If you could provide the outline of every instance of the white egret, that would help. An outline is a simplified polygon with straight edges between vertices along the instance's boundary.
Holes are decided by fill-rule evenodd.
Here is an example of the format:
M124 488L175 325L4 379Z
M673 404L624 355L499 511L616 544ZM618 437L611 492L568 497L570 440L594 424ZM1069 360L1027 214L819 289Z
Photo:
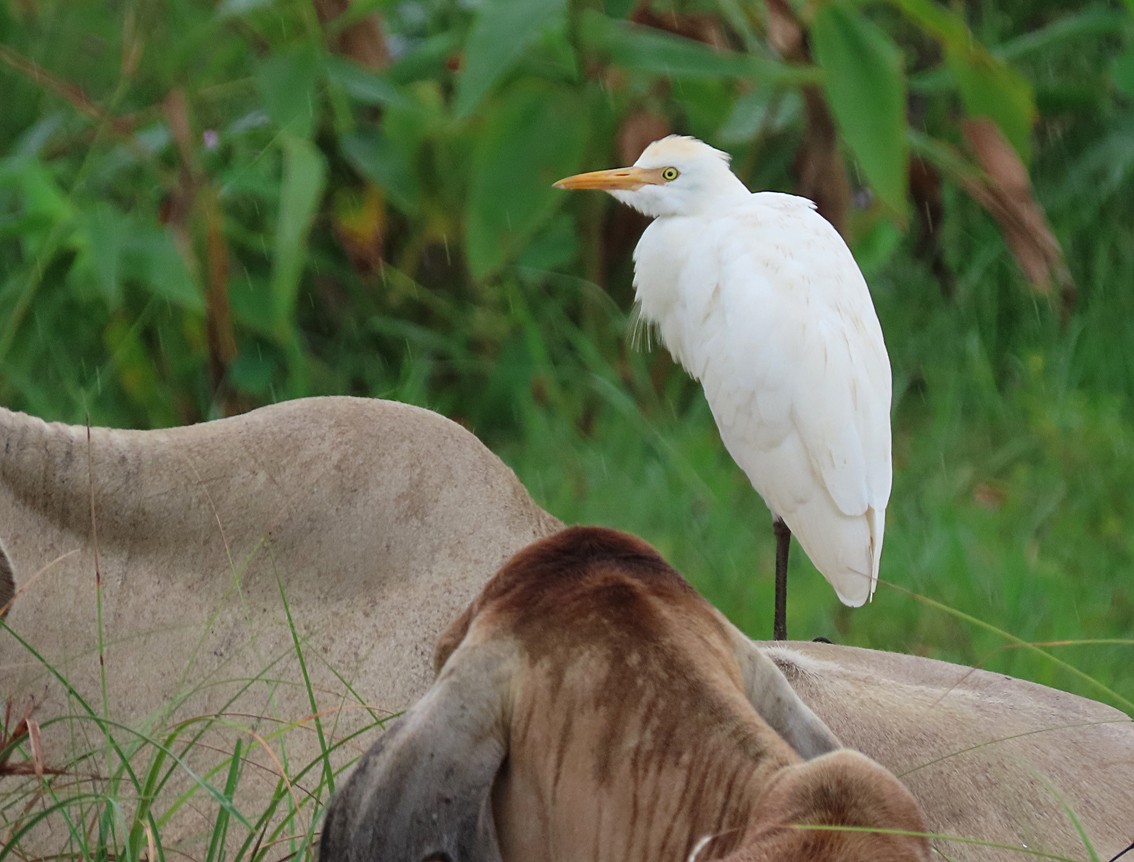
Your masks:
M655 327L672 356L701 384L726 448L772 511L777 544L774 637L786 638L786 563L792 533L845 605L857 607L870 600L876 587L891 480L891 371L882 333L864 278L843 239L806 198L771 192L751 193L730 170L728 155L690 137L670 136L649 145L632 167L578 174L555 183L563 189L599 189L652 218L634 252L634 286L642 318Z

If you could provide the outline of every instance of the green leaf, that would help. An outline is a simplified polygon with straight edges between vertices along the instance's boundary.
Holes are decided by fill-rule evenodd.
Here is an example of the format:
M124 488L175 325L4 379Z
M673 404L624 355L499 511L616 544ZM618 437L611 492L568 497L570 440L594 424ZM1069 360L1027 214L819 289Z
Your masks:
M773 90L757 87L735 99L730 113L716 133L717 142L724 145L748 143L761 133L777 133L799 122L802 115L802 100L798 90L779 91L780 98L773 99Z
M465 246L468 264L475 279L483 280L519 253L560 204L564 194L552 188L552 182L579 169L586 143L586 124L577 121L583 110L577 93L532 81L513 88L485 119L483 133L479 136L471 160L472 173L467 210Z
M3 234L17 237L27 257L39 259L38 266L44 266L60 247L73 248L82 239L76 235L79 212L68 196L56 181L51 169L34 156L13 156L0 160L0 189L11 188L15 204L15 216L3 219Z
M713 137L715 133L727 120L736 101L735 86L727 80L715 79L688 79L679 87L675 88L672 97L684 116L687 130L695 136L705 138Z
M285 134L282 139L283 147L283 173L272 270L272 288L275 331L285 341L293 317L300 278L306 254L307 236L319 204L326 180L326 166L323 156L313 144L301 138Z
M1006 61L1014 62L1032 55L1043 55L1053 51L1068 49L1069 44L1079 40L1084 48L1094 47L1100 38L1119 38L1131 22L1129 15L1120 11L1103 8L1088 8L1076 13L1055 19L1041 28L1029 31L1005 41L993 49L994 53Z
M604 0L602 6L604 13L612 18L624 19L628 17L633 11L638 4L637 0Z
M276 333L272 326L274 307L270 283L268 276L261 277L252 273L247 273L243 284L231 290L229 295L231 312L234 320L240 327L269 339L275 338Z
M200 292L182 256L176 246L169 230L156 225L135 222L123 245L120 262L122 278L138 284L154 296L167 300L180 307L200 314L204 313L204 303Z
M228 366L228 380L240 391L264 397L270 396L272 384L279 372L279 363L272 354L261 349L242 350Z
M320 74L319 55L310 46L303 47L275 54L259 62L255 70L255 80L268 116L277 127L298 138L311 138L315 128L316 85Z
M325 58L324 63L327 79L332 83L342 87L351 98L361 104L375 106L403 105L410 104L401 89L384 74L370 70L342 57L332 55Z
M825 73L824 86L829 107L842 137L854 155L875 193L892 209L900 213L905 212L907 187L906 85L901 51L886 34L859 12L841 5L829 4L821 8L812 23L811 33L815 59Z
M339 143L344 156L359 172L384 190L394 204L403 212L411 215L417 213L420 193L415 178L413 166L402 149L382 131L370 131L363 133L353 133L342 138Z
M1036 113L1034 92L1028 80L1004 60L992 54L976 40L962 17L932 0L890 0L904 15L940 42L944 48L947 66L959 90L966 113L972 117L985 116L994 121L1025 162L1029 161L1029 140Z
M579 253L578 238L573 219L563 211L553 215L532 239L519 256L517 264L522 267L548 272L558 272L570 269L572 262L578 258Z
M795 84L817 82L820 76L815 68L803 66L796 66L750 54L717 50L701 42L619 20L615 20L589 9L581 18L579 33L580 41L586 50L603 54L618 67L675 79L717 79L721 77L748 78L764 83Z
M891 3L915 24L942 42L947 43L972 38L967 25L963 19L951 11L944 5L931 0L891 0Z
M457 50L460 44L459 34L453 31L447 31L426 37L394 62L384 73L388 79L397 84L403 85L429 78L447 78L444 72L451 57Z
M486 0L480 7L464 48L463 68L458 78L454 109L457 117L468 117L493 85L513 67L527 49L548 29L566 27L566 0L527 0L521 3L514 0Z
M1113 81L1116 88L1128 98L1134 99L1134 48L1127 48L1124 52L1116 57L1113 63L1111 71Z
M104 202L99 202L82 219L84 235L83 250L79 258L79 265L87 267L109 308L117 307L122 297L120 262L125 241L132 232L127 218L115 208Z
M905 231L887 218L876 218L862 229L855 231L854 256L868 283L888 265L899 248L905 236Z

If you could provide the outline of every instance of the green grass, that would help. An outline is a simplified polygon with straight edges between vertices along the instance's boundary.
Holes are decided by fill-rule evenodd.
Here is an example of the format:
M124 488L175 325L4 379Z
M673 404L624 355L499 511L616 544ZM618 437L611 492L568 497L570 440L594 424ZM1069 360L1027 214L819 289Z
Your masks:
M838 642L946 659L1041 682L1133 711L1134 680L1128 672L1134 641L1134 541L1131 530L1134 478L1134 253L1123 207L1109 206L1085 228L1070 209L1059 223L1081 291L1079 307L1067 325L1023 284L987 219L963 208L955 223L955 294L946 298L925 269L902 249L869 276L893 363L895 484L888 518L881 587L873 603L859 610L844 609L797 548L793 554L788 626L795 638L824 635ZM352 351L336 353L330 333L311 337L318 356L313 386L344 379L355 381L348 391L424 404L467 424L512 466L537 501L563 521L605 524L634 532L650 541L716 605L754 638L770 635L772 542L768 512L721 445L700 391L658 348L646 352L631 345L627 272L611 284L612 297L588 281L533 266L505 274L485 298L439 296L392 270L386 277L407 316L403 323L363 297L342 338ZM68 774L0 799L6 829L49 817L68 826L67 852L96 859L100 845L117 846L121 858L174 858L178 848L165 843L164 826L181 808L201 804L212 812L204 844L217 859L222 846L237 847L237 859L307 854L335 776L323 760L279 764L269 810L244 810L230 799L261 768L248 765L248 755L262 744L243 716L220 716L129 729L109 724L99 710L78 704L75 714L57 719L93 736L88 753L65 765ZM224 731L230 755L194 779L185 766L205 731ZM153 809L153 792L180 780L184 786L162 810ZM75 396L75 404L97 403L99 389L93 382ZM345 742L324 726L324 751ZM315 726L269 733L269 743L289 732L319 733ZM435 326L413 324L426 307ZM25 740L12 758L28 757Z
M879 594L866 609L845 610L799 551L794 552L789 622L794 637L825 635L839 642L949 659L1053 685L1131 710L1131 630L1129 493L1134 476L1134 424L1120 391L1128 379L1110 361L1122 358L1124 292L1099 287L1108 311L1092 303L1062 331L1041 303L1005 336L988 322L1002 313L975 277L958 297L943 299L910 261L901 261L872 280L896 372L895 481ZM454 405L471 405L463 417L511 464L536 499L564 521L607 524L637 533L656 545L709 599L754 637L770 633L772 541L767 510L722 448L698 387L672 366L663 351L638 351L629 342L630 315L593 285L531 270L500 287L516 325L504 354L488 360L470 345L403 330L406 349L415 353L414 371L384 394L458 413ZM0 816L14 833L47 819L68 829L62 852L97 859L102 847L116 847L119 859L179 858L180 848L165 830L181 810L197 805L209 812L196 843L212 858L273 859L307 857L337 774L323 757L301 764L279 759L267 809L250 811L236 802L245 783L263 778L264 770L247 759L267 742L275 748L292 733L322 734L321 751L366 744L368 736L342 738L332 722L256 731L254 718L225 714L126 728L107 721L99 709L76 701L73 714L53 720L90 737L86 753L63 765L68 773L0 796ZM224 738L227 753L200 775L188 766L206 736ZM482 399L472 403L434 384L451 376L476 380ZM314 716L325 698L302 679L274 680L269 668L254 684L305 685ZM568 309L591 305L598 336L573 321ZM1004 303L1017 306L1022 286L1000 271ZM30 757L25 739L11 760ZM21 858L10 848L0 858Z
M96 709L76 691L62 672L42 660L33 646L0 622L0 636L16 638L66 692L69 712L39 721L34 709L3 730L0 746L0 860L41 858L45 851L60 859L154 861L181 858L212 860L308 859L314 857L319 825L339 776L387 721L370 710L344 679L342 692L316 691L307 675L302 640L294 628L282 589L281 598L303 679L278 679L271 664L251 680L209 679L175 696L161 712L127 724L109 718L109 708ZM312 713L298 722L283 722L269 714L249 715L236 705L269 698L278 687L299 684L305 689ZM211 714L186 714L188 704L212 685L231 691L227 702ZM288 755L302 737L314 735L316 756L304 761ZM62 748L70 751L69 760L60 764L53 755ZM46 738L55 743L48 750L37 740Z
M11 73L10 109L0 120L0 248L11 263L0 280L0 321L0 401L50 419L153 427L198 419L218 411L217 387L209 380L201 280L194 281L162 221L160 202L184 191L161 107L173 87L185 91L195 132L220 131L220 149L200 152L198 201L218 194L232 266L229 290L238 349L222 383L243 407L305 394L353 394L392 398L430 407L469 426L511 465L539 503L566 522L607 524L644 536L737 624L756 638L770 635L773 545L768 511L724 450L699 390L663 353L630 347L629 248L597 197L570 202L534 228L517 260L489 279L469 278L462 247L482 118L455 120L445 102L454 82L448 48L428 36L467 32L474 5L422 4L427 22L400 20L400 4L379 4L391 31L421 48L394 72L395 103L358 98L328 78L293 89L272 78L278 60L302 74L305 38L322 45L307 0L266 4L124 4L124 11L58 2L0 8L2 40L111 111L137 114L137 134L127 142L36 81ZM790 633L962 662L1056 686L1133 711L1134 604L1134 205L1131 201L1131 18L1100 2L1070 10L1025 1L966 7L975 37L1015 63L1037 92L1032 180L1066 252L1080 295L1068 323L1024 283L991 220L949 186L938 240L953 278L949 297L893 226L855 249L865 263L894 366L894 481L878 595L860 611L844 609L798 548L792 554ZM324 754L345 742L307 679L276 680L267 667L254 686L305 686L316 723L262 732L248 716L153 717L131 729L107 721L107 706L71 699L72 713L43 723L84 742L62 776L0 784L0 822L9 834L48 818L68 830L61 851L86 858L180 858L164 826L184 808L204 806L209 857L235 846L241 859L304 855L336 775L325 760L276 763L269 809L243 810L238 789L265 774L248 757L296 733L315 734ZM575 78L595 61L541 49L487 104L490 117L534 79L553 81L571 128L588 128L587 160L609 155L601 144L642 107L664 113L680 130L724 131L739 99L764 96L728 83L687 80L673 87L642 71ZM740 161L758 181L780 188L803 131L787 90L783 118L747 141ZM373 223L385 246L378 274L356 272L333 237L369 190L389 193ZM285 130L296 133L289 99L316 110L306 131L328 160L324 206L306 208L296 189L324 177L312 159L293 159L292 207L283 213ZM947 137L954 98L921 81L930 133ZM275 320L275 291L306 255L294 318ZM223 737L225 754L203 775L187 767L207 734ZM31 763L29 740L25 736L0 749L10 763ZM911 71L924 79L924 39L908 42ZM184 226L199 247L209 214L202 208ZM380 168L378 179L347 154L347 141ZM272 244L271 237L300 235L314 216L310 242ZM19 841L0 846L0 859L19 858ZM133 77L126 70L133 45L142 64ZM611 295L592 283L604 273Z

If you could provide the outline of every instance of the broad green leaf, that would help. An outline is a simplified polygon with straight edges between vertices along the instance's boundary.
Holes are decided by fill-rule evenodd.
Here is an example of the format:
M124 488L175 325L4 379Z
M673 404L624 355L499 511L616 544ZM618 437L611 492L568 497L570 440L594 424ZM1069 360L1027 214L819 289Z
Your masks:
M311 138L315 128L316 85L320 74L319 56L310 46L296 49L271 55L258 63L255 72L255 79L268 116L277 127L298 138Z
M458 79L454 110L458 117L469 116L490 88L513 67L523 54L546 29L563 28L566 22L566 0L486 0L480 6L465 45L463 67Z
M4 219L5 233L18 237L27 254L34 257L52 254L57 243L68 244L77 219L76 207L56 181L51 170L43 162L32 156L14 156L0 160L0 188L12 188L17 216Z
M604 0L602 7L605 14L611 17L620 19L628 17L638 4L637 0Z
M579 35L584 49L604 54L618 67L677 79L718 78L722 77L749 78L760 83L794 84L816 82L820 76L815 68L803 66L797 66L749 54L717 50L701 42L615 19L589 9L581 17Z
M165 299L182 308L198 313L204 313L204 303L200 292L168 229L155 225L136 222L123 244L120 262L123 279L136 283L154 296Z
M242 329L257 333L269 339L275 338L276 333L272 325L274 306L269 279L250 272L245 275L239 288L231 290L229 295L230 307L233 319Z
M327 77L329 81L342 87L351 98L364 105L388 106L393 104L406 105L408 101L401 89L384 74L367 69L343 57L332 55L325 58L324 65Z
M1001 58L994 56L976 40L962 17L945 6L929 0L889 0L892 4L912 21L939 41L944 47L947 65L960 92L963 105L970 116L987 116L994 121L1024 161L1028 162L1030 132L1036 116L1034 93L1027 79Z
M889 219L875 217L864 224L855 226L854 256L868 283L888 265L899 248L905 236L905 231Z
M411 215L417 213L420 194L415 177L413 165L402 150L382 130L349 134L341 139L340 146L345 157L359 172L380 187L400 210Z
M75 215L75 208L70 199L56 181L51 170L35 157L18 156L3 160L0 166L0 185L11 185L18 190L23 210L41 215L51 223L68 221Z
M88 267L100 292L110 308L116 308L121 301L122 291L120 265L123 248L127 237L131 234L131 226L119 211L105 202L94 204L90 212L84 214L83 223L84 242L78 265Z
M577 120L583 111L576 92L532 82L512 88L487 116L471 158L471 182L466 212L466 253L469 267L475 279L482 280L517 255L554 211L565 193L551 187L554 181L578 169L585 149L587 128Z
M686 126L690 133L703 138L711 138L729 117L736 100L735 92L736 88L729 80L696 78L684 81L680 87L675 88L672 97L676 105L680 106L681 111L685 118Z
M447 31L426 37L405 54L400 56L384 73L389 80L399 85L403 85L429 78L441 78L443 70L460 44L459 34L453 31Z
M559 272L570 269L572 262L578 258L579 252L578 236L573 219L565 212L560 212L553 215L521 253L517 261L518 266L549 272Z
M274 314L274 325L281 338L289 332L307 248L307 236L319 204L326 180L326 166L323 156L313 144L299 137L283 135L283 173L272 269L272 287Z
M126 314L111 317L105 324L102 334L106 354L115 370L117 381L129 398L154 414L154 422L169 421L174 414L168 404L161 404L162 399L154 397L162 390L151 346L146 344L139 329Z
M1134 48L1128 48L1115 59L1111 71L1112 79L1116 88L1129 98L1134 99Z
M802 100L798 90L779 91L780 98L773 101L771 89L758 87L738 97L733 103L731 112L717 132L716 142L723 145L747 143L761 133L776 133L799 122L802 112Z
M270 352L266 354L264 350L242 350L228 367L228 379L240 391L265 397L270 395L272 385L279 372L279 364Z
M859 12L838 4L827 4L820 9L810 27L815 59L825 73L824 84L827 100L841 135L855 157L873 190L894 211L905 213L907 188L906 85L901 51L886 34Z
M403 87L403 100L388 106L383 113L381 125L377 130L342 136L340 143L343 153L356 169L383 189L393 204L404 213L415 215L419 213L423 195L419 183L419 166L423 161L423 150L428 152L434 143L449 134L447 127L451 122L445 103L445 98L438 83L427 80Z
M930 0L891 0L889 1L913 22L942 42L947 43L972 38L967 25L963 19L948 9L946 5Z

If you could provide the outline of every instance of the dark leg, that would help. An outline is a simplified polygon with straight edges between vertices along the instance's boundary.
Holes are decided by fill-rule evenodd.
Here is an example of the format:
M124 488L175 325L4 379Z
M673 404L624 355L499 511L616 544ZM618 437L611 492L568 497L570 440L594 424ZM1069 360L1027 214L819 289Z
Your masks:
M788 563L791 535L790 529L782 519L776 516L773 521L773 528L777 543L776 554L774 621L773 636L775 640L787 640L786 621L786 596Z

